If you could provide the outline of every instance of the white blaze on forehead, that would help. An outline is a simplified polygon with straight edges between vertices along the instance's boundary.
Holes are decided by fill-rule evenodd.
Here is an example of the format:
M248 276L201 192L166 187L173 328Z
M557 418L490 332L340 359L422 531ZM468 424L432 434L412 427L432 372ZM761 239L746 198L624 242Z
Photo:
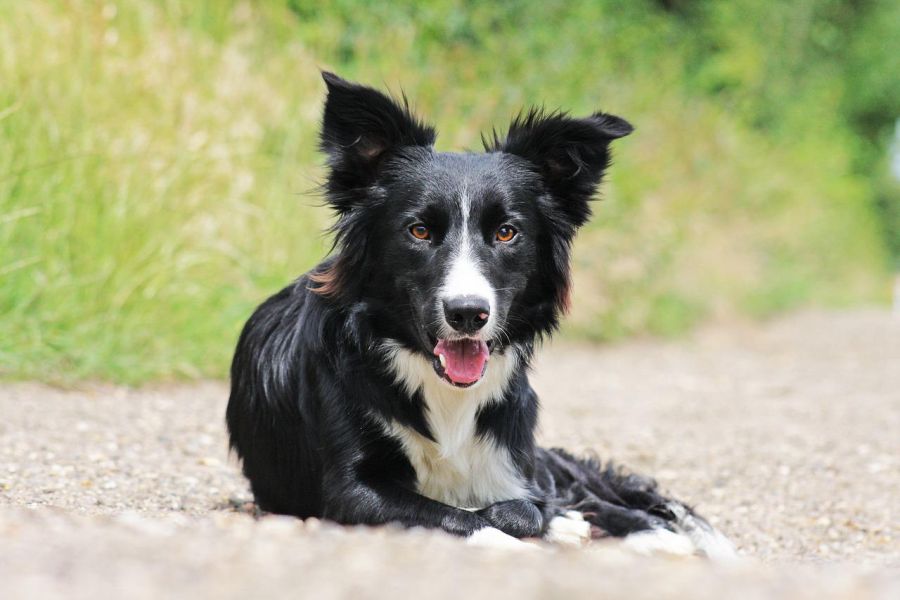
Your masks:
M471 246L469 235L469 218L470 204L468 196L464 193L461 198L460 207L462 215L462 223L456 247L453 252L450 266L441 289L441 298L446 299L462 296L477 296L487 300L493 315L495 306L495 291L493 287L484 275L482 268Z
M494 304L494 289L481 270L481 266L471 251L469 241L463 237L459 248L453 258L442 288L442 297L447 298L462 296L476 296L486 299L493 310Z

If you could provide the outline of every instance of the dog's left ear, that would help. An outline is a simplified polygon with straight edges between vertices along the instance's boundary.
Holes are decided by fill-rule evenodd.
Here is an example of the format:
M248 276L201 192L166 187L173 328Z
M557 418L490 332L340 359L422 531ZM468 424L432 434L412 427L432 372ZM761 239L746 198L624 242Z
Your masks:
M364 188L374 182L386 158L403 147L416 146L432 146L435 140L435 129L419 121L410 111L405 102L401 105L375 89L347 81L330 72L323 72L322 76L328 88L319 147L328 155L331 172L329 180L329 190L337 195L331 198L337 209L343 210L347 208L340 205L340 195Z
M595 192L610 162L609 144L612 140L626 136L633 131L633 127L622 118L609 114L598 112L586 118L571 118L564 113L556 112L548 114L539 109L532 109L527 113L516 117L511 124L505 140L500 140L496 133L485 145L488 151L502 151L525 158L537 168L550 192L559 203L572 224L577 227L583 224L590 215L589 201Z

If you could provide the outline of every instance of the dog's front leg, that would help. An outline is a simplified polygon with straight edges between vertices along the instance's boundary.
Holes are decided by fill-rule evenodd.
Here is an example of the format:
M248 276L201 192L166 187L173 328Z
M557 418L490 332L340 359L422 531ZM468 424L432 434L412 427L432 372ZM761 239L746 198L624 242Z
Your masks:
M438 528L458 536L467 537L480 530L491 527L491 523L485 518L475 513L450 506L428 498L399 485L384 482L372 483L356 480L330 486L333 491L326 494L323 517L344 524L353 525L357 524L372 525L395 523L408 527Z
M493 527L507 534L517 538L534 537L540 537L544 529L545 517L541 510L531 501L522 499L497 502L475 513L487 520Z

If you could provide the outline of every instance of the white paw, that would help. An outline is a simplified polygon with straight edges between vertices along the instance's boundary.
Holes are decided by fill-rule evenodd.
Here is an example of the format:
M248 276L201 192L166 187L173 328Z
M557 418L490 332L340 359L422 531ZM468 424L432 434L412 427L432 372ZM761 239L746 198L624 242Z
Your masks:
M661 554L679 556L689 556L695 554L695 546L687 536L663 529L654 529L631 534L625 537L623 541L624 547L638 554L648 556Z
M563 515L559 515L552 518L543 539L548 542L568 546L582 546L587 544L591 538L591 528L590 523L584 521L582 514L576 511L568 511Z
M474 546L481 547L498 548L514 550L535 550L539 548L536 545L530 544L504 533L498 529L490 527L486 527L476 531L466 539L466 544Z
M699 536L690 535L694 543L696 548L699 553L716 562L730 562L738 560L739 556L732 542L717 530L714 529Z
M689 538L695 549L696 553L718 562L728 562L738 559L737 552L731 541L705 521L697 518L691 514L681 505L675 502L671 502L667 506L676 517L675 526L679 531Z

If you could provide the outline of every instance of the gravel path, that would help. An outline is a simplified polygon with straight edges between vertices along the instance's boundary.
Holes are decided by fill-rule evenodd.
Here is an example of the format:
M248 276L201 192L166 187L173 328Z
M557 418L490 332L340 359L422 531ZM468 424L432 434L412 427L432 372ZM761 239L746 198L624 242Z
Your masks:
M101 385L67 392L35 384L2 384L0 392L0 598L65 597L69 598L250 597L290 596L383 598L421 594L441 598L633 597L766 598L900 598L900 319L880 310L842 313L805 313L765 325L712 328L680 342L636 342L605 348L558 345L544 349L533 380L544 402L541 437L544 443L612 457L636 470L655 475L666 490L691 503L733 539L747 559L726 568L701 561L634 557L607 543L585 549L514 553L472 548L436 532L341 527L270 516L259 520L228 508L230 500L248 497L247 489L225 449L223 417L227 388L219 382L131 390Z

